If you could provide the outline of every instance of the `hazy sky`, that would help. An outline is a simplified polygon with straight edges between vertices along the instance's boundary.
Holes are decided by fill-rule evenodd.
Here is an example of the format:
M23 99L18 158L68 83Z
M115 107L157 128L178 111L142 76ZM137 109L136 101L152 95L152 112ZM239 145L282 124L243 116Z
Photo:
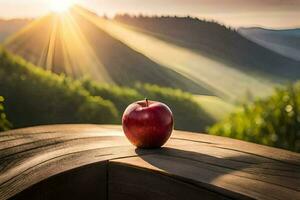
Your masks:
M153 14L190 15L202 18L212 19L231 26L260 26L274 28L285 28L300 27L300 0L75 0L80 4L95 11L99 14L105 13L111 16L117 13L123 13L127 12L136 14L143 13L151 15ZM49 12L50 8L51 0L0 0L0 17L6 18L25 17L34 17L41 16Z

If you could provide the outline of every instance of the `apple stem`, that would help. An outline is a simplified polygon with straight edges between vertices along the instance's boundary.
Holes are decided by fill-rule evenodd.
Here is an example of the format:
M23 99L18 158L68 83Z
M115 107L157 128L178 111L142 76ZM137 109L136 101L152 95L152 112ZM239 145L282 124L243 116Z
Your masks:
M147 98L145 98L147 108L149 105L149 103Z

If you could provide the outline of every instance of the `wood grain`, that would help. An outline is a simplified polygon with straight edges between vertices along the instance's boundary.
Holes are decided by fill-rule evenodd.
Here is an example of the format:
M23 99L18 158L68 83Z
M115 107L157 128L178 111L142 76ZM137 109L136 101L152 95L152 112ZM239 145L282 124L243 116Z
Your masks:
M128 142L119 126L75 125L57 125L55 126L44 126L21 129L0 133L0 199L81 199L142 199L182 199L186 197L190 199L270 199L296 200L300 199L300 155L296 153L231 139L215 136L178 131L174 131L171 138L163 148L155 150L141 150L134 147Z

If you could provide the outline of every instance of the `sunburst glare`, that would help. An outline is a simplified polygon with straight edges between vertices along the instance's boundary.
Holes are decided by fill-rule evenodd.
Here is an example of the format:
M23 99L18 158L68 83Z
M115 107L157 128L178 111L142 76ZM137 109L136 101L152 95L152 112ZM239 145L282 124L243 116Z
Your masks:
M53 12L62 13L66 11L75 3L74 0L51 0L51 9Z

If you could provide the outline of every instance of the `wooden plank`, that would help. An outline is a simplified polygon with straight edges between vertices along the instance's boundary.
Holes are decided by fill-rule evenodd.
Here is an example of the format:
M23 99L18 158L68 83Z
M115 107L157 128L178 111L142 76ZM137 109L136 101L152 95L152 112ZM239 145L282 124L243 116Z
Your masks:
M125 137L120 126L74 125L58 125L54 126L43 126L9 131L0 134L0 200L15 197L21 199L27 195L33 195L32 191L41 191L40 194L47 194L43 198L36 192L37 200L63 193L62 191L71 191L69 182L79 182L84 176L97 177L100 181L95 183L99 189L104 187L102 181L107 180L98 174L97 170L92 170L83 171L89 166L101 167L107 165L108 175L111 179L108 196L112 199L121 198L117 194L113 196L109 196L114 190L125 182L121 180L132 176L132 184L138 184L138 180L150 180L154 183L172 186L177 190L170 193L170 187L165 186L166 190L156 194L157 198L163 198L165 194L173 197L181 194L174 195L181 187L188 194L196 198L200 193L205 197L213 199L219 195L225 198L244 199L300 199L300 155L296 153L221 137L179 131L175 131L165 147L157 150L138 150L129 143ZM55 193L47 193L48 184L50 188L56 186ZM74 194L81 189L74 187ZM140 191L151 192L144 189ZM139 197L138 192L134 197Z
M296 197L300 194L298 190L293 188L299 187L299 185L295 185L291 188L284 186L280 183L281 179L286 179L283 177L276 177L279 184L272 180L267 183L268 179L259 177L263 175L259 175L238 171L240 170L228 169L226 165L212 164L208 164L199 160L189 160L187 158L161 154L150 155L114 160L110 161L119 164L131 165L136 166L153 171L159 172L168 176L175 177L184 177L185 180L191 184L195 184L201 187L213 190L232 198L243 199L248 199L248 197L252 197L256 199L284 199L287 197ZM299 179L294 178L294 183L299 184Z
M14 200L20 200L24 199L37 200L63 200L67 199L78 200L86 199L93 200L103 200L107 199L107 161L103 162L89 165L71 170L65 173L56 175L45 180L37 184L18 194L11 199Z
M100 127L96 131L90 130L86 130L86 126L80 126L75 130L70 125L70 130L62 125L60 130L56 125L53 128L51 126L40 129L40 127L33 128L32 132L28 129L17 130L16 135L30 136L32 140L29 145L26 141L22 144L6 149L0 150L0 199L6 199L39 182L57 174L89 164L108 160L112 158L124 157L128 155L136 155L133 147L122 137L120 137L120 132L114 134L114 130ZM39 136L44 133L46 136L43 140L35 139L35 136ZM4 137L15 133L14 132L3 133ZM53 138L52 132L56 136ZM66 138L65 135L72 136Z
M299 153L292 152L280 149L281 150L262 145L247 142L239 140L226 138L225 137L215 136L204 134L202 134L200 138L198 134L180 131L173 135L172 139L181 140L187 140L193 142L206 143L211 144L212 147L231 150L252 155L257 156L264 158L268 158L277 160L281 162L289 163L294 164L300 166L300 158Z

